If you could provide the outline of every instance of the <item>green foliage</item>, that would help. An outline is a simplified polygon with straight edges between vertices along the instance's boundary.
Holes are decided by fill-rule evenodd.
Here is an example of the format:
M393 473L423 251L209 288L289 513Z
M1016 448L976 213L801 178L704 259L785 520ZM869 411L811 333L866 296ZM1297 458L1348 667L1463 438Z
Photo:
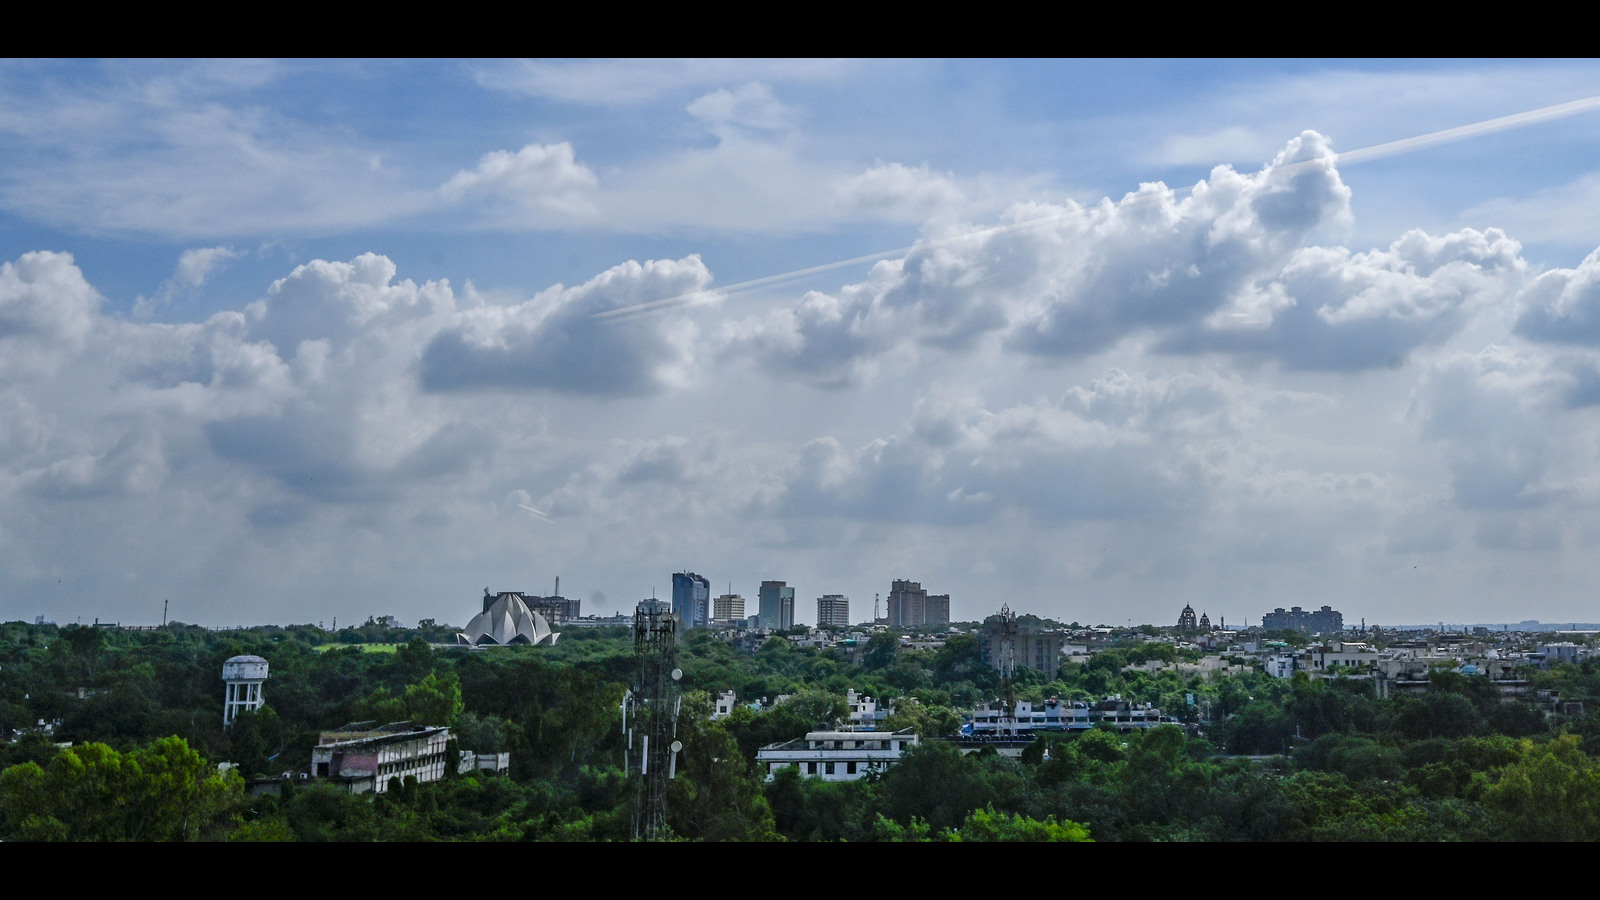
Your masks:
M951 841L974 842L1092 842L1089 831L1083 824L1070 821L1058 822L1052 815L1042 821L1015 814L997 813L990 807L973 811L951 837Z
M64 749L44 768L29 762L0 771L0 827L8 839L87 841L190 841L213 835L228 827L243 804L242 781L235 775L221 775L180 738L168 738L124 754L100 743Z
M1499 814L1508 838L1524 841L1594 841L1600 838L1600 764L1583 752L1577 736L1564 735L1541 746L1525 740L1520 746L1520 759L1504 768L1482 794L1484 805Z

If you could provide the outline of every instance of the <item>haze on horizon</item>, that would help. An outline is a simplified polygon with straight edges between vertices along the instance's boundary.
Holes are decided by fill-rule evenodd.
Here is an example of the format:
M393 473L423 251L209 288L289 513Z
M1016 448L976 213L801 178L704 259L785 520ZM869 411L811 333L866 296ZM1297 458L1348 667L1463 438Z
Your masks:
M951 595L956 620L1011 608L1068 621L1170 623L1185 603L1240 624L1278 606L1332 604L1352 623L1592 621L1600 561L1600 110L1532 115L1444 139L1412 140L1600 96L1600 63L1578 62L1098 61L731 61L519 62L7 62L0 66L0 617L155 622L162 614L203 625L471 617L481 588L548 592L556 579L593 614L625 610L687 568L752 600L761 579L786 579L805 622L822 593L848 594L857 621L896 577Z

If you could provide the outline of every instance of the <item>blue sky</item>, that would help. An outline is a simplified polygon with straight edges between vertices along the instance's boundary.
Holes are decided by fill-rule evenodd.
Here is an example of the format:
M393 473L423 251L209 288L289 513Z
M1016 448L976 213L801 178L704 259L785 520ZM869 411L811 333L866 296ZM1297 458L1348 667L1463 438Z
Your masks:
M1600 65L1585 61L828 61L6 62L0 73L0 616L154 622L165 599L177 619L213 624L471 616L479 587L547 591L556 576L597 613L629 608L686 567L751 598L763 578L795 584L803 622L822 593L847 593L859 619L896 577L951 594L956 617L978 618L1003 604L1071 621L1168 622L1186 602L1239 624L1277 606L1330 604L1370 623L1594 619L1600 447L1600 106L1581 106L1369 157L1355 151L1600 96ZM718 287L885 252L881 258L725 294ZM676 298L629 316L596 314Z

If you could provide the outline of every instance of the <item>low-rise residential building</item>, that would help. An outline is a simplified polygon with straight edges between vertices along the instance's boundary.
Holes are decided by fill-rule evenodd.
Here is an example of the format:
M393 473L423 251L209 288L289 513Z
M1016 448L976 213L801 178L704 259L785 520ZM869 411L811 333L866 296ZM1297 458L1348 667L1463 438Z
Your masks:
M1135 704L1115 695L1096 702L1047 700L1040 703L1019 700L1008 716L1004 703L994 701L975 708L971 715L971 722L963 728L963 734L976 736L1031 733L1037 731L1084 731L1103 723L1123 731L1148 728L1174 720L1163 716L1161 710L1148 704Z
M884 706L870 696L859 693L850 688L847 692L847 703L849 710L849 721L853 728L872 729L892 715L894 711L892 703Z
M894 732L868 731L820 731L807 733L804 738L768 745L757 752L758 766L764 770L769 782L782 768L794 766L803 776L820 778L827 781L849 781L861 779L871 773L882 772L899 761L908 750L920 741L913 728Z

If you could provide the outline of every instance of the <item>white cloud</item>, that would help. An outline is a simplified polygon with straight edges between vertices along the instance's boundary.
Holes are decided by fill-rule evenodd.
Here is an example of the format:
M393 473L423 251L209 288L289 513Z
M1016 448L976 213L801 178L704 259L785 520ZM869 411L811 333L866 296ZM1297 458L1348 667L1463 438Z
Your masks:
M69 253L33 252L0 266L0 383L26 376L53 373L82 347L93 326L102 298L86 281Z
M1470 229L1439 237L1412 230L1386 249L1355 253L1343 248L1310 247L1299 250L1270 282L1253 287L1203 322L1169 338L1163 346L1175 351L1218 350L1269 357L1290 368L1341 370L1398 367L1415 348L1438 344L1458 333L1472 315L1507 301L1517 292L1527 270L1519 244L1497 229L1480 232Z
M556 62L525 60L497 63L478 69L477 79L484 86L514 93L589 104L629 104L647 101L675 92L716 84L756 81L837 81L859 68L861 64L843 60L638 59L630 60Z
M913 168L899 163L879 163L870 169L837 182L837 192L847 206L897 219L924 221L965 206L969 201L951 173L935 173L925 164Z
M186 249L180 256L173 280L178 285L189 288L201 288L213 272L230 260L244 256L243 252L226 246Z
M1262 173L1244 176L1222 166L1184 198L1162 185L1146 185L1116 203L1107 200L1095 207L1023 205L1008 212L1002 227L924 239L902 260L877 265L869 282L843 289L836 298L810 294L791 312L728 328L730 342L772 368L786 368L827 384L847 383L860 369L851 357L906 343L968 348L988 334L1004 334L1010 346L1046 359L1076 357L1104 350L1132 334L1170 332L1194 327L1230 301L1276 275L1312 227L1347 214L1349 192L1330 163L1331 152L1322 137L1309 132L1291 142Z
M1538 341L1600 346L1600 249L1590 254L1574 269L1559 268L1542 273L1531 281L1518 299L1518 315L1515 328L1518 333Z
M687 106L687 112L704 123L714 133L726 140L746 132L763 133L781 133L791 129L796 113L778 101L766 85L752 82L743 85L733 91L720 89L697 98Z
M598 186L597 178L588 167L577 161L575 152L570 143L563 142L554 145L528 144L517 152L495 151L485 154L474 170L458 172L440 188L440 193L448 202L460 202L466 199L484 200L491 204L499 203L555 215L557 220L592 217L595 209L589 194Z
M488 389L539 389L600 396L644 395L687 384L695 360L696 328L679 314L613 320L595 319L594 313L704 291L712 276L697 255L678 260L628 261L573 289L557 286L526 302L508 307L486 306L463 311L457 323L430 339L421 359L420 378L426 389L437 391Z

